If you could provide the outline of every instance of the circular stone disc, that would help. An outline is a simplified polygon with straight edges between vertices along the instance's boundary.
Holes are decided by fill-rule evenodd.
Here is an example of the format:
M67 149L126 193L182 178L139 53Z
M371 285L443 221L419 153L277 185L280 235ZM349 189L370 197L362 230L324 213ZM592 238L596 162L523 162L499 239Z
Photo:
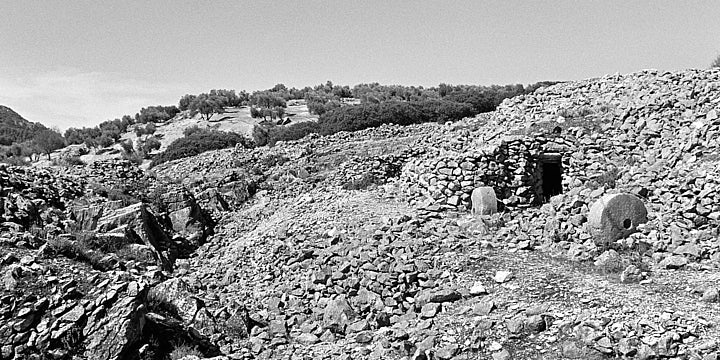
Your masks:
M606 245L619 239L624 238L637 231L637 225L647 222L647 210L641 199L632 194L626 193L620 193L606 195L594 203L590 210L587 223L597 245Z

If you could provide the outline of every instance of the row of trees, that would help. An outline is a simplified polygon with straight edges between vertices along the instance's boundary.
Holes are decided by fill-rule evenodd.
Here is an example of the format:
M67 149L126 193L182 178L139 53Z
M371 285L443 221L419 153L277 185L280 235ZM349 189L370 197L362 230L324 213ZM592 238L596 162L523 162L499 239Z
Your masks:
M249 99L249 95L243 90L238 95L234 90L218 89L214 89L207 93L203 93L196 95L185 94L179 101L178 107L180 111L190 110L191 116L199 113L208 121L213 114L219 114L223 113L225 107L231 107L240 106L247 103Z
M38 132L34 135L33 139L22 142L15 142L9 145L0 146L0 158L5 159L17 158L19 159L31 156L34 154L42 153L47 155L49 160L52 151L65 147L65 140L59 132L51 129L46 129Z

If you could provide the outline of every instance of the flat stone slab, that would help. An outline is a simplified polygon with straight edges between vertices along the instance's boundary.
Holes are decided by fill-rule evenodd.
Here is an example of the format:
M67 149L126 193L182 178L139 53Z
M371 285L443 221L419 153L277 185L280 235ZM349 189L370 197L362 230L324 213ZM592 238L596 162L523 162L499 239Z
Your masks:
M493 188L485 186L486 187L479 187L473 190L471 197L472 205L472 215L491 215L497 212L497 198L495 192Z
M641 199L632 194L626 193L620 193L606 195L594 203L590 209L588 220L589 229L597 245L606 245L619 239L625 238L636 231L638 225L647 222L647 210Z

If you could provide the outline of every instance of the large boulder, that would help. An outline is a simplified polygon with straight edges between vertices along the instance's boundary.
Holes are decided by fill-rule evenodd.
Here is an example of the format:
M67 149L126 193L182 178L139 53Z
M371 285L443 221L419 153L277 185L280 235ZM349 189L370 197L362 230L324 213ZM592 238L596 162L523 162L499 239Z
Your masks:
M146 310L144 299L147 292L145 286L141 285L140 287L131 287L126 291L113 291L105 296L106 311L94 312L90 316L88 323L83 331L86 335L84 356L89 359L110 360L118 360L137 357L137 344L142 340L144 328L146 323L145 318Z
M165 299L177 313L179 317L186 326L191 326L205 336L209 336L216 327L216 322L213 316L205 306L204 300L194 294L191 289L189 284L178 278L171 278L159 284L152 288L150 297Z
M590 209L588 220L589 229L597 245L601 246L605 246L614 241L624 238L637 231L639 225L647 222L647 210L641 199L632 194L627 193L607 194L594 203Z
M167 211L167 216L174 231L179 235L186 239L196 247L202 244L208 236L212 234L213 230L212 218L200 207L191 193L183 188L168 191L162 195L162 201Z
M129 206L105 213L97 222L96 228L92 230L102 233L124 233L129 242L136 242L139 240L152 249L155 255L164 269L172 272L173 266L173 262L177 254L176 246L167 230L147 208L146 204L138 203Z
M75 221L73 230L88 231L93 230L97 228L98 222L106 213L122 208L123 206L121 201L110 201L99 203L90 203L84 200L77 200L71 209L71 218Z

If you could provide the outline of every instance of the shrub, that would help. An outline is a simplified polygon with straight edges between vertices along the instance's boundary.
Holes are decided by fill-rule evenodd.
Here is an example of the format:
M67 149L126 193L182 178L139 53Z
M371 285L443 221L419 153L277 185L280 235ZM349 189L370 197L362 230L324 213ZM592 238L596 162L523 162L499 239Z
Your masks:
M342 131L356 131L387 124L409 125L435 121L442 122L459 120L465 117L475 115L472 105L443 100L426 100L428 101L410 102L389 101L377 104L346 106L329 111L321 116L318 122L321 134L327 135Z
M132 140L128 139L127 141L124 141L120 143L124 153L127 154L131 154L133 151L133 144Z
M197 125L193 125L193 126L185 128L183 131L183 135L186 137L191 135L197 132L201 131L201 130Z
M101 137L97 139L97 145L99 145L101 147L107 147L111 146L114 142L114 141L111 137L104 135L101 136Z
M422 105L422 111L428 115L429 117L428 121L433 121L443 123L450 121L455 121L478 114L473 108L471 104L450 101L430 99L421 103Z
M151 151L160 149L161 145L160 141L154 136L153 136L144 141L142 149L145 154L149 154Z
M253 141L237 133L212 130L202 130L185 137L173 141L164 152L156 156L151 163L150 167L166 162L196 155L208 151L233 147L237 144L241 144L244 148L249 148L253 147Z
M264 146L268 144L269 140L269 134L271 126L265 126L257 124L253 126L252 137L254 143L258 146Z
M261 109L251 106L250 109L250 113L252 118L259 118L263 116Z
M720 55L718 55L711 64L710 67L711 68L720 68Z
M75 260L87 263L97 270L104 271L110 270L107 265L101 261L106 254L96 250L92 250L89 245L89 241L85 238L81 238L74 240L56 237L49 240L48 239L47 246L57 254Z
M165 293L160 292L153 288L148 293L146 299L146 305L149 312L153 312L164 316L182 320L179 310L172 302Z
M186 344L177 344L174 348L170 355L170 360L177 360L185 358L187 356L195 356L199 358L204 358L203 354L198 350L196 348Z
M318 133L320 130L320 125L315 122L301 122L288 125L278 126L271 126L267 128L267 136L266 145L273 146L279 141L288 141L300 139L312 133Z

